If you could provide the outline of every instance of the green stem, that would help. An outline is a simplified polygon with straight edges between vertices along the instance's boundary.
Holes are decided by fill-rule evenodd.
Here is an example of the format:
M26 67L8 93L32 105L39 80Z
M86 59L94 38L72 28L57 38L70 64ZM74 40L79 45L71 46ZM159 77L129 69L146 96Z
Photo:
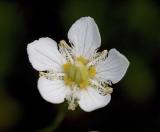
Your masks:
M58 127L59 127L65 116L66 111L65 113L64 108L63 106L61 107L60 107L56 117L54 121L50 126L45 128L39 131L42 132L55 132Z

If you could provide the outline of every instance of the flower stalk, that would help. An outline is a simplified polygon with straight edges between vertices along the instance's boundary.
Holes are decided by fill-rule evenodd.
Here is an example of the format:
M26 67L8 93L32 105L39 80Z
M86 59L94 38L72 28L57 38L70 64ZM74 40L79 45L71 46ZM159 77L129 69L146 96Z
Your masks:
M42 132L55 132L59 127L63 121L65 117L65 115L67 111L65 110L64 109L64 105L61 105L58 110L58 112L55 118L51 124L47 127L39 131Z

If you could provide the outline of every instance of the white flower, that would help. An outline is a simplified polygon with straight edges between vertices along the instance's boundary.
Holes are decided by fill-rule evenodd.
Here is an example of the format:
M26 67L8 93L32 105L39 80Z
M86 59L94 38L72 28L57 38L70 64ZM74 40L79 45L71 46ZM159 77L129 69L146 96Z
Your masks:
M89 112L105 106L110 102L111 98L112 89L110 86L120 81L124 76L129 65L129 62L125 56L119 53L116 49L111 49L108 53L106 49L102 52L97 52L97 51L101 44L101 40L98 28L94 20L90 17L82 17L73 24L68 33L68 38L70 43L70 47L63 39L58 46L56 42L49 38L41 38L27 45L27 50L30 62L35 69L40 72L40 77L38 81L38 88L41 95L45 100L54 103L62 103L66 99L69 105L67 109L74 110L78 104L83 111Z

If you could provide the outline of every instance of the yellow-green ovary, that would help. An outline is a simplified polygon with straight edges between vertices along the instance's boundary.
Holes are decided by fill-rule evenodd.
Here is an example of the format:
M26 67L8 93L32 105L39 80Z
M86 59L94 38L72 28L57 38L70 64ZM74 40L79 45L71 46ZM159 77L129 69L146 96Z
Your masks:
M96 72L95 68L93 67L87 68L85 64L84 64L80 61L76 61L75 64L67 63L63 65L64 71L66 75L65 74L64 80L67 85L72 86L74 84L78 85L81 88L86 88L88 86L88 82L89 78L93 78L95 76Z

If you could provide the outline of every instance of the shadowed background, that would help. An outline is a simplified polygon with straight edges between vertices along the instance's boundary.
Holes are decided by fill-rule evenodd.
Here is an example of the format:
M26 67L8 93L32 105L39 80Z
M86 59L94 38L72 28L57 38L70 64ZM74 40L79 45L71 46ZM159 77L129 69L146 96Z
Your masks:
M26 49L27 44L41 37L50 37L58 42L63 39L67 40L67 33L73 22L83 16L90 16L94 18L99 28L102 40L102 44L100 51L107 49L116 48L128 58L130 62L130 66L125 77L117 84L113 86L114 90L111 102L105 108L99 109L90 113L83 112L80 108L73 112L68 111L63 121L58 128L57 132L63 131L84 132L94 130L98 130L102 132L115 132L119 131L128 132L160 132L160 88L160 81L159 77L160 71L160 4L158 0L85 0L70 0L50 1L46 0L41 2L40 1L24 0L1 0L0 3L0 131L5 132L36 132L50 125L54 120L60 106L49 103L42 99L37 89L38 72L33 69L28 60ZM67 105L63 110L67 109Z

